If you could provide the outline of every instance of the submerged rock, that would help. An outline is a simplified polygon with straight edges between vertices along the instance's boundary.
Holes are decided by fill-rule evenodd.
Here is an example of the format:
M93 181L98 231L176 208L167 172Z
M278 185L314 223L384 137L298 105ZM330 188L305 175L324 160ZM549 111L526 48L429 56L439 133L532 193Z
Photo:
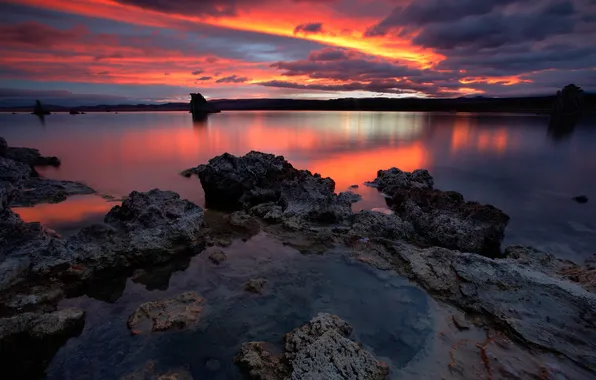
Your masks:
M127 325L133 334L142 334L151 332L190 328L196 325L203 310L204 299L194 292L186 292L176 297L165 300L154 301L145 303L139 306L128 319Z
M264 288L267 283L267 279L251 279L246 282L244 286L244 290L250 293L260 294L262 293Z
M305 325L287 334L285 338L285 349L283 354L275 355L266 343L260 342L245 343L236 357L236 363L243 368L251 379L313 379L355 379L378 380L387 378L389 370L387 365L379 361L359 344L349 339L353 327L335 315L321 313Z
M75 309L67 309L45 314L33 313L24 313L8 318L0 318L0 366L3 376L9 379L28 379L41 377L47 365L59 348L69 339L80 334L83 328L85 315L84 311Z
M581 195L579 196L573 197L572 199L578 203L583 204L588 202L588 197L584 196L585 195Z
M206 202L209 207L232 210L250 210L258 206L266 206L266 209L260 209L255 211L272 219L277 218L287 221L289 225L299 226L309 222L334 223L343 221L351 214L350 200L334 194L335 184L333 180L304 170L297 170L281 156L276 156L253 151L242 157L237 157L226 153L210 160L208 164L189 169L184 172L197 174L205 192Z
M148 361L143 367L132 373L124 376L119 379L122 380L193 380L193 376L189 372L187 369L176 369L165 371L158 371L156 368L156 363L153 361Z
M227 257L224 252L220 250L216 250L209 255L209 259L215 264L219 264L218 265L227 259Z

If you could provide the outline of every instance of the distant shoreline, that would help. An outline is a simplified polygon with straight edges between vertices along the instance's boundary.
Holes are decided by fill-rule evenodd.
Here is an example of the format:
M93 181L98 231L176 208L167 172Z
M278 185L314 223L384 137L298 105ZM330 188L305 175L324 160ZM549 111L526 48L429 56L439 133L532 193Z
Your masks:
M226 99L214 100L207 102L214 108L223 111L380 111L403 112L478 112L507 113L550 114L555 100L555 96L506 98L486 98L482 97L449 99L391 98L348 98L325 100L291 99ZM165 104L112 105L78 106L74 107L44 104L44 109L54 113L84 112L89 113L161 111L190 111L190 103L169 103ZM596 94L585 94L585 106L588 113L596 113ZM33 111L33 105L27 106L0 107L0 112L13 112L20 113Z

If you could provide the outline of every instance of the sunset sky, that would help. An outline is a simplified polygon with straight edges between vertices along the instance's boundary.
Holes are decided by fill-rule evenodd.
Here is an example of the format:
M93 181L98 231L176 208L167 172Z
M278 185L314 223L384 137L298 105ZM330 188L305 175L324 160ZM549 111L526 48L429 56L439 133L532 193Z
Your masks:
M568 83L574 83L589 91L596 91L596 0L196 0L0 0L0 105L38 98L57 104L82 104L187 101L189 92L199 91L209 98L318 98L396 96L454 97L465 95L508 96L551 94Z

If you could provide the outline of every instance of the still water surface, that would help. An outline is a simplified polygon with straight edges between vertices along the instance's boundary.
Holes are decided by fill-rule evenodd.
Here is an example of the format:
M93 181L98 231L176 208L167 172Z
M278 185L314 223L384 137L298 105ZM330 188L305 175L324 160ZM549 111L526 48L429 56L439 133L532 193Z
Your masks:
M364 200L355 205L354 209L367 209L384 206L383 198L373 189L362 186L362 182L374 179L378 170L395 166L408 171L420 168L429 169L439 189L461 191L467 199L493 204L511 216L505 244L521 243L534 245L570 259L580 260L593 253L596 240L596 123L590 121L578 126L572 135L558 141L547 134L547 118L538 116L368 112L226 112L211 116L206 122L194 123L186 112L136 113L93 113L82 115L55 114L48 117L44 127L31 115L0 114L0 133L11 145L39 148L43 154L59 156L64 164L58 169L46 169L41 172L51 178L83 181L102 193L121 197L133 190L145 191L156 187L176 191L183 197L202 205L204 198L199 181L178 176L181 170L198 165L223 152L241 155L253 150L283 155L295 166L333 177L339 192L357 183ZM83 224L98 220L115 204L95 196L74 198L64 203L17 210L25 220L40 221L65 233ZM583 193L593 199L587 205L576 204L570 198Z

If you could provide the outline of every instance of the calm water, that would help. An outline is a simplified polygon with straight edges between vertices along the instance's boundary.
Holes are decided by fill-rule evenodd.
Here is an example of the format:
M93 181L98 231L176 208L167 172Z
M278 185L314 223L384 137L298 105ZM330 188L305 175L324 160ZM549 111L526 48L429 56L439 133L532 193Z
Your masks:
M244 154L252 149L283 155L296 166L332 177L336 182L338 191L374 178L377 170L395 166L405 170L428 168L433 175L438 188L461 191L467 199L494 204L512 217L507 231L506 244L522 243L534 245L570 259L579 260L593 253L596 240L596 149L596 122L586 122L565 139L555 140L547 135L547 119L539 116L361 112L226 112L210 117L206 123L193 124L189 113L100 113L74 116L63 114L50 115L44 127L31 115L0 114L0 133L10 144L39 148L44 154L60 156L63 166L42 171L48 177L83 181L103 193L120 196L135 190L148 190L155 187L172 190L199 204L203 204L203 195L199 180L179 177L180 170L200 164L221 153ZM40 221L65 233L81 225L101 218L114 204L95 196L74 198L66 203L19 210L23 219ZM357 190L364 198L354 209L384 206L384 201L375 190L362 186ZM578 205L570 197L583 193L592 199L588 204Z

